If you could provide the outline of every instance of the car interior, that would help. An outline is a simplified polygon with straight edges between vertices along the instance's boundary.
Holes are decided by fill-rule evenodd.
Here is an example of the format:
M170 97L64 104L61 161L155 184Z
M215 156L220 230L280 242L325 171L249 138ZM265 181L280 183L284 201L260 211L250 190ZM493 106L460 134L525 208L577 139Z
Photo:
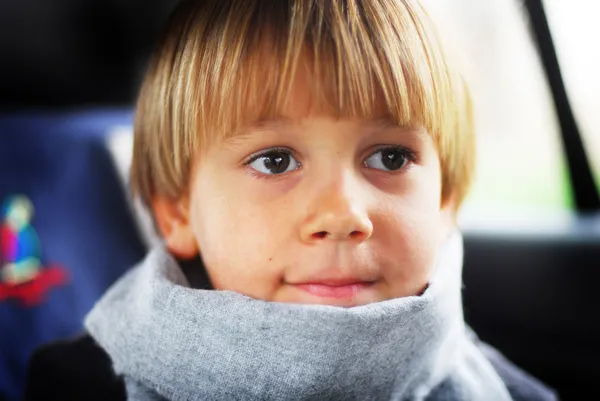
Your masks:
M174 0L7 1L0 3L0 217L5 224L11 216L25 216L26 240L39 249L38 268L27 279L0 274L0 401L18 400L24 385L28 358L35 348L54 340L76 336L82 331L82 319L108 286L139 260L157 239L150 217L130 197L126 179L131 157L134 103L145 62ZM488 2L515 9L535 60L535 71L547 97L538 99L548 110L557 130L535 132L540 138L551 137L563 170L541 168L540 179L563 186L565 202L558 207L546 207L548 199L534 200L524 209L470 202L458 218L465 242L463 301L466 321L482 340L497 348L511 361L557 391L562 400L594 399L600 377L600 317L595 289L600 289L600 125L582 124L575 92L565 74L566 63L557 44L556 10L551 14L553 0L496 0ZM530 141L518 139L507 148L481 156L498 158L498 182L516 182L518 178L506 164L513 163L512 147L534 159L546 151ZM465 35L472 41L484 16L476 11L489 3L476 0L446 0L438 2L476 21ZM492 35L496 42L515 33L490 11L490 21L498 21ZM494 185L495 176L482 176L482 189ZM583 37L585 51L593 52L593 37ZM486 41L477 52L492 51ZM535 111L523 113L536 123ZM514 93L513 103L528 94ZM523 175L530 167L523 160ZM473 57L472 64L487 62ZM2 236L2 247L10 241ZM510 112L501 118L511 120Z

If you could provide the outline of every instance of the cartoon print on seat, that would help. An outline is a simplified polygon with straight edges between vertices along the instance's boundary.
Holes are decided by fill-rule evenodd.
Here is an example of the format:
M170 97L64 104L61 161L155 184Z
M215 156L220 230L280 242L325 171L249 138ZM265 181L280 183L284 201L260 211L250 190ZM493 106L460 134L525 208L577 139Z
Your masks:
M57 265L42 266L41 259L41 250L39 240L35 230L31 224L34 208L30 200L22 195L12 195L5 200L0 211L0 301L10 298L17 298L23 305L32 306L42 301L44 294L53 287L65 284L68 278L65 269Z

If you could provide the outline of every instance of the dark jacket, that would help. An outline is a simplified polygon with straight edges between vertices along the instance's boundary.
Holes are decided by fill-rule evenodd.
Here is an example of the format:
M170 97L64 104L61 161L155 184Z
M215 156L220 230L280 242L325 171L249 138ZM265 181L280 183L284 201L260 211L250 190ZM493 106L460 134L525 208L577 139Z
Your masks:
M23 401L49 400L76 401L109 401L126 400L126 393L123 380L114 374L112 369L110 358L102 348L98 346L90 336L86 334L73 340L60 342L48 345L38 350L33 356L30 362L26 386ZM494 349L478 341L480 347L506 385L514 401L554 401L558 398L554 392L515 366Z

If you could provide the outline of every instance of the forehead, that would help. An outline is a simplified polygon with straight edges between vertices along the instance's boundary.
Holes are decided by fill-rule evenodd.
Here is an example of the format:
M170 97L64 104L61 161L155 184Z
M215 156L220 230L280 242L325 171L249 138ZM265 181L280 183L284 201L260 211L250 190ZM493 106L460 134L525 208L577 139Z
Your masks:
M297 132L306 129L312 122L319 121L331 121L336 122L353 123L359 126L367 132L376 130L395 129L405 131L411 130L420 131L415 127L403 127L399 126L392 120L386 117L374 119L352 118L334 118L330 115L322 113L311 113L304 115L296 115L292 116L286 115L279 115L272 118L255 121L246 125L225 138L224 139L229 141L256 131L270 131Z
M434 145L430 133L420 127L400 126L387 117L369 120L361 118L335 118L322 114L311 114L297 118L291 118L287 116L277 116L271 119L260 120L248 125L217 142L213 142L216 148L234 149L238 146L278 139L285 142L302 138L310 138L323 140L327 136L332 135L339 138L344 138L343 142L352 143L366 141L373 135L380 140L392 140L401 138L416 147Z

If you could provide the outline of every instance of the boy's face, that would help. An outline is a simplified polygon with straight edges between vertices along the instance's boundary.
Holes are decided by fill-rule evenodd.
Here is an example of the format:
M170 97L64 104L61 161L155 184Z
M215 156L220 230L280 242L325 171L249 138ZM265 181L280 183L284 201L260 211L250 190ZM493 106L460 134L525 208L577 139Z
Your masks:
M191 256L199 250L215 289L230 290L267 301L354 306L417 294L425 289L439 248L453 224L454 210L451 204L441 206L441 177L439 157L430 135L423 131L398 128L381 120L337 119L311 109L310 96L299 78L295 83L289 105L279 120L265 122L230 139L214 144L200 153L193 167L189 199L180 202L177 225L164 222L173 216L172 209L155 202L155 211L161 227L173 227L163 231L168 246L174 254Z

